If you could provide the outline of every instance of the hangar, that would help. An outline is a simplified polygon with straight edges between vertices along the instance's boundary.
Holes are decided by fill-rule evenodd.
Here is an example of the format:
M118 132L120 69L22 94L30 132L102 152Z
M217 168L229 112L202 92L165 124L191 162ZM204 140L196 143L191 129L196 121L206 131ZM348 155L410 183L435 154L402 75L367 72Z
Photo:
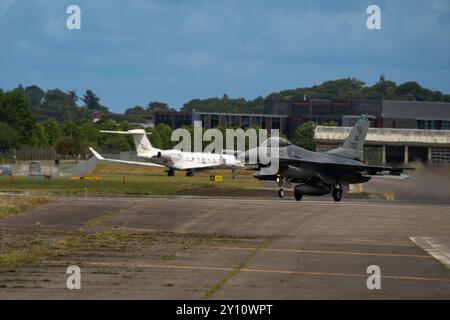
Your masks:
M371 163L408 163L412 161L431 162L450 162L450 130L401 129L391 128L370 128L366 139L365 148L365 160ZM317 151L323 152L342 144L350 132L351 128L347 127L333 127L319 126L315 128L314 139Z

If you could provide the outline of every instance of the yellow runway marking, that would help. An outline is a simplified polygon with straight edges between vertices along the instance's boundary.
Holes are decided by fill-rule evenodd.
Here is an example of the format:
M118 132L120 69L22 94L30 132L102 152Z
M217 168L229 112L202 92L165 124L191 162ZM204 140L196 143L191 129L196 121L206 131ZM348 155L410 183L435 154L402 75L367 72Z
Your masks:
M428 259L432 258L428 255L416 255L406 254L384 253L379 253L357 252L335 251L309 250L295 249L278 249L264 248L259 251L278 252L296 253L319 254L323 254L346 255L351 255L372 256L376 256L399 257L422 258ZM253 250L257 248L245 247L209 247L212 248L228 250Z
M175 265L140 264L118 264L112 263L88 262L83 264L83 266L104 267L127 268L133 267L136 268L147 268L170 269L195 270L208 271L220 271L229 272L235 270L234 268L222 267L205 267L197 266ZM291 275L308 276L327 276L361 278L368 278L367 274L336 273L326 272L291 271L287 270L259 269L244 268L239 270L240 272L255 273L289 274ZM382 275L382 279L412 281L447 282L445 283L450 283L450 279L440 278L418 277L408 276Z

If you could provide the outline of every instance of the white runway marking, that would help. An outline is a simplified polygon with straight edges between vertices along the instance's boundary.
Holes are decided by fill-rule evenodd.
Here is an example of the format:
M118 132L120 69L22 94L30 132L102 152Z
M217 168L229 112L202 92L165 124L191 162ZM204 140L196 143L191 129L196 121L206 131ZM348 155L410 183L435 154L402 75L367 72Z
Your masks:
M411 241L413 241L416 245L420 247L437 260L443 264L450 270L450 248L446 245L439 241L438 239L430 237L410 237Z

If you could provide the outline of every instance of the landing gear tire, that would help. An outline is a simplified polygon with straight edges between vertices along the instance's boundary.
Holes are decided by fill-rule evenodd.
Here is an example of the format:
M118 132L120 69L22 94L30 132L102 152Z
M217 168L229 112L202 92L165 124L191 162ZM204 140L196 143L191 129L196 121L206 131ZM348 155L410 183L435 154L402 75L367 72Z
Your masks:
M172 170L170 170L166 173L168 173L168 177L171 177L175 176L175 172Z
M333 198L335 202L340 202L342 199L343 194L342 190L338 188L334 188L332 194Z
M285 191L282 189L281 188L278 192L278 196L281 198L284 198L285 196Z
M303 197L303 193L296 191L294 191L294 196L296 201L301 201Z
M213 175L210 176L210 181L214 182L215 180L215 176Z
M193 177L194 175L195 174L191 171L187 171L186 174L187 177Z

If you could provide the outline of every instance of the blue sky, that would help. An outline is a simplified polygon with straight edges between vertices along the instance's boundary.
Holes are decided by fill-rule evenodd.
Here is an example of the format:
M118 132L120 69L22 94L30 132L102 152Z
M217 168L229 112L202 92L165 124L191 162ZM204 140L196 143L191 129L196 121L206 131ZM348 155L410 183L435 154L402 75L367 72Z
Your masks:
M337 78L356 77L370 84L375 83L382 72L397 83L413 80L433 89L450 93L450 0L440 0L305 1L297 0L159 0L0 0L0 88L11 89L20 84L26 86L35 84L44 89L58 88L76 91L80 95L88 88L96 92L104 104L114 111L122 111L135 105L146 105L151 101L164 101L176 108L194 98L221 96L226 93L231 97L253 98L276 91L312 85ZM382 10L382 30L371 31L366 28L366 10L369 4L378 4ZM82 30L71 31L66 28L66 8L71 4L80 5L82 12Z

